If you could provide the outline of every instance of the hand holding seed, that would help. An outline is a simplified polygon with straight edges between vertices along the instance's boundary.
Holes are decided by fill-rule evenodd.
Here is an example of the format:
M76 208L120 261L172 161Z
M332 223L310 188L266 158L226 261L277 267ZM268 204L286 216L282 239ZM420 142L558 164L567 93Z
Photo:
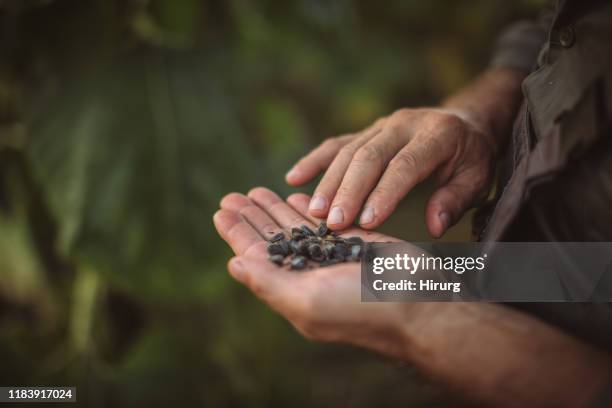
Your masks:
M326 225L308 213L309 197L303 194L294 194L284 201L271 191L263 188L255 188L246 196L236 193L226 196L221 203L221 209L214 215L214 223L221 237L229 244L237 255L227 265L232 276L251 289L254 293L287 319L306 337L324 341L342 341L390 353L389 337L389 333L398 330L405 317L407 305L391 303L364 303L360 301L361 286L360 265L357 261L367 241L386 242L399 242L395 238L357 228L351 228L337 233L329 230ZM295 273L307 267L309 272ZM420 254L422 250L415 248L415 254ZM380 349L384 343L385 350Z

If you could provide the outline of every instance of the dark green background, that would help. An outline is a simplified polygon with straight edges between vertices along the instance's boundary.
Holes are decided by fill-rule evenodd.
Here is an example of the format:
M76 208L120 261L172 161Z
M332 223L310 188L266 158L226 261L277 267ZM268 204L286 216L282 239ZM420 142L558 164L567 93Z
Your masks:
M77 385L79 401L90 406L183 405L226 406L419 406L445 403L445 395L419 378L412 368L346 346L311 344L226 275L225 264L231 253L214 231L211 218L223 194L265 184L285 195L293 191L283 184L283 175L293 161L323 138L359 129L399 107L434 104L484 68L498 29L516 18L536 15L540 1L354 1L38 0L0 0L0 384L5 385ZM426 184L410 194L384 230L407 240L428 240L422 219L424 201L430 188ZM449 240L469 239L469 227L465 221L448 233Z

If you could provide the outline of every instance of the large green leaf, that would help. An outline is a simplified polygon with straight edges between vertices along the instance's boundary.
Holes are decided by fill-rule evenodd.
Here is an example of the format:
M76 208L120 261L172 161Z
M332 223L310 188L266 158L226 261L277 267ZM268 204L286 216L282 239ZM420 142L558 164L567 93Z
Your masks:
M149 51L106 70L74 81L70 88L58 96L32 118L32 131L28 152L35 174L42 187L49 206L59 225L59 251L98 270L111 272L116 276L132 278L125 281L181 295L176 285L188 290L202 283L197 277L219 264L219 252L223 245L214 232L211 217L222 195L233 190L244 190L258 179L259 171L225 88L223 78L213 77L212 59L198 53L161 54Z

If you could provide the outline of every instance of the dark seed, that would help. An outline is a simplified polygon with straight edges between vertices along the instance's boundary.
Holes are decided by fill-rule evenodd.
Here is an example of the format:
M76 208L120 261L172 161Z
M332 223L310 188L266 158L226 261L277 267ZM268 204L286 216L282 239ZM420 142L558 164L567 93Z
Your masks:
M352 245L351 248L350 254L347 258L347 260L352 261L360 261L363 253L363 246L361 245Z
M304 269L307 265L307 259L303 256L296 256L291 260L290 265L291 269L298 270Z
M268 259L275 264L279 266L282 266L284 261L284 256L279 254L280 255L270 255Z
M281 246L283 250L283 255L288 255L291 253L291 249L288 242L284 239L278 242Z
M332 256L331 257L340 261L344 261L346 257L350 255L349 247L346 244L342 243L337 243L334 247L332 252Z
M328 258L332 256L336 243L328 241L324 241L322 245L323 249L326 254L327 259Z
M289 246L291 250L292 253L297 254L299 249L299 241L295 240L296 239L291 239L289 242Z
M308 246L308 251L310 259L314 261L320 262L324 260L325 258L325 254L323 250L319 244L312 244Z
M291 250L294 254L301 255L307 255L308 251L308 243L304 240L302 240L298 241L293 239L289 242Z
M320 243L322 242L321 239L315 236L309 236L305 238L305 241L311 244L316 243Z
M302 224L301 229L304 235L309 236L316 236L316 235L312 229L310 229L307 225L303 225Z
M355 244L359 245L363 245L364 243L364 241L359 237L354 236L346 239L346 243L354 245Z
M288 252L286 245L286 241L280 241L285 242L285 246L280 243L281 242L274 243L272 243L268 244L267 249L269 255L280 255L285 256L289 253Z
M289 263L291 269L303 269L307 267L310 259L322 266L326 266L347 261L360 261L365 252L365 242L359 237L343 238L329 228L323 220L316 228L316 233L306 225L292 228L289 241L284 233L278 233L271 238L267 248L269 255L269 260L277 265L283 265L286 256L293 254L293 257Z
M300 231L299 233L293 234L292 235L292 240L294 240L298 241L302 240L306 238L306 236Z
M317 230L317 234L319 237L323 237L329 234L329 230L330 231L325 221L322 221Z
M284 239L285 237L284 233L283 232L279 232L269 239L270 240L268 241L273 243Z

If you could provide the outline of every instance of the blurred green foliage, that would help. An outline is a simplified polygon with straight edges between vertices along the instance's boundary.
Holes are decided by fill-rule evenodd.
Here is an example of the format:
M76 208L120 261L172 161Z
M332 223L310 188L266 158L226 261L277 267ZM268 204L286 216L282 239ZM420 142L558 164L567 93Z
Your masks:
M92 406L179 405L232 406L379 406L444 404L439 392L422 383L409 368L396 366L357 349L308 343L226 275L225 263L231 253L214 232L211 219L223 194L261 184L287 194L282 175L294 159L325 137L356 130L398 107L433 104L484 68L498 29L513 19L535 14L542 1L355 1L303 0L299 1L101 0L0 0L0 362L0 383L7 385L77 385L81 402ZM421 214L427 185L409 196L387 231L407 239L426 240ZM466 239L465 223L450 234L451 238Z

